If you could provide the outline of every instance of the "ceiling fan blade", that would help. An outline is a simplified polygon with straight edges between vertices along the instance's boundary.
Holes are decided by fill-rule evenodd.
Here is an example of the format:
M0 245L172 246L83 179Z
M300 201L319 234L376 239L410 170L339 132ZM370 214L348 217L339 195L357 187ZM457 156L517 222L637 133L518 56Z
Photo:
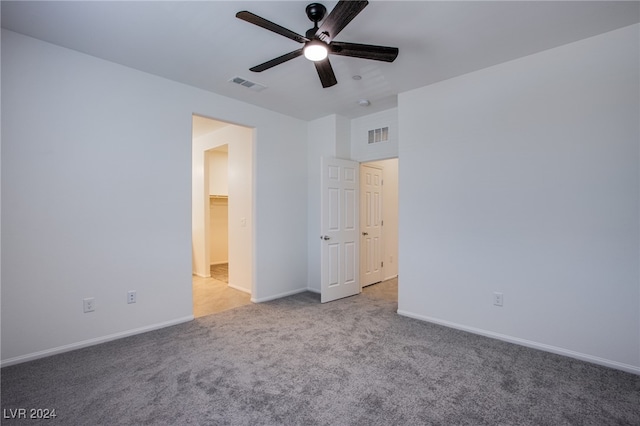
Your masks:
M299 49L281 56L256 66L250 68L251 71L256 72L261 72L271 68L275 66L302 55L303 53L303 49Z
M389 62L393 62L396 58L399 52L399 48L392 47L371 45L351 43L341 42L332 42L330 46L330 53L338 55L354 57Z
M321 61L314 62L317 71L321 81L323 88L330 87L338 83L333 70L328 58Z
M349 1L341 0L333 9L325 19L320 27L316 32L316 36L317 36L326 43L330 43L345 26L352 20L368 5L368 1Z
M265 19L250 12L246 11L241 11L236 14L236 17L245 21L261 27L291 39L300 43L304 43L305 42L310 40L305 37L279 25Z

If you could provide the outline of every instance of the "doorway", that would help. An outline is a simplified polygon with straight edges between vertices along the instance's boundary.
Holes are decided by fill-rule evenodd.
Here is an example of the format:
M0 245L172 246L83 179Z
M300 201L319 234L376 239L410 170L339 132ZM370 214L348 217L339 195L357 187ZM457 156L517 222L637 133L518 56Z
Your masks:
M252 217L253 203L253 129L193 114L192 155L192 234L193 310L195 318L250 303L253 281L253 221Z
M360 196L360 224L361 238L360 251L361 255L360 266L360 278L363 291L378 292L384 290L385 297L394 294L397 302L398 270L397 260L398 256L398 158L390 159L361 163Z
M321 183L320 212L320 298L323 303L363 292L363 287L382 282L394 281L395 293L397 302L398 252L398 158L363 163L331 157L322 157L320 179ZM368 183L366 176L360 179L361 173L366 174L365 170L374 170L377 181L376 196L370 191L367 195L367 186L374 186L372 177ZM369 237L368 228L373 222L377 228L376 242L366 241ZM367 271L375 263L376 277L368 282L363 281L363 277L369 278ZM367 196L371 200L376 197L375 204L378 209L367 208ZM372 250L362 249L368 243ZM365 217L359 216L361 212Z

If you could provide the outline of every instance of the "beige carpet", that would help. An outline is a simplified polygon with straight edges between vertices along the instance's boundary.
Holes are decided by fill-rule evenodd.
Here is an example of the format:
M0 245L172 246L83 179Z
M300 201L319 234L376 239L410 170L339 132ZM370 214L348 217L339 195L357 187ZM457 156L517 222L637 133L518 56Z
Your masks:
M367 295L377 299L385 300L396 303L396 309L397 311L398 291L398 278L393 278L388 280L368 286L363 288L363 293L367 294Z
M210 269L211 277L215 279L223 282L228 283L228 263L223 263L225 264L219 264L211 265Z
M250 298L250 294L235 289L228 286L228 264L211 265L211 278L205 278L194 276L192 281L193 289L194 315L196 318L221 312L241 306L251 304Z

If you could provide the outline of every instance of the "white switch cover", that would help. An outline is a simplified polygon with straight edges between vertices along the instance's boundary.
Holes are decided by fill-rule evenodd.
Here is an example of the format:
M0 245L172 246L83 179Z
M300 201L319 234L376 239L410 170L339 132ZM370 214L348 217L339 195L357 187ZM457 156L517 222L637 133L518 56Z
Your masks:
M493 301L495 306L503 306L503 293L499 292L494 292L493 295Z
M83 299L83 309L84 313L92 312L95 311L95 299L93 298L87 298Z

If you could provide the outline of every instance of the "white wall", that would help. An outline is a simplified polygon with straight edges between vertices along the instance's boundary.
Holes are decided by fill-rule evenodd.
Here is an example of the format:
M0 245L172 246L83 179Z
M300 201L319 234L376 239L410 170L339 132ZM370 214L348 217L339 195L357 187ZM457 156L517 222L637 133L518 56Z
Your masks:
M207 152L207 154L209 165L209 195L228 195L229 191L228 176L229 173L228 168L228 152L218 151L214 149ZM248 141L251 142L252 138L251 134L249 133ZM246 160L251 160L250 155Z
M399 95L400 156L400 274L399 313L640 373L639 180L639 25L635 25ZM504 292L504 307L492 306L492 292Z
M383 280L394 278L398 276L398 214L399 210L398 199L398 158L365 163L383 168L383 205L382 218L384 222L383 229Z
M229 191L228 206L228 233L229 237L228 246L229 257L228 282L229 286L248 293L252 293L253 271L252 265L254 256L253 237L253 223L254 211L252 201L253 196L252 189L256 183L253 178L253 171L250 165L253 154L252 133L250 129L234 126L219 130L216 134L223 134L229 145L228 160L228 187ZM287 260L281 259L275 265L285 265ZM302 287L304 283L295 283L295 288ZM304 161L298 157L297 161Z
M225 264L229 262L228 246L229 242L228 211L228 198L211 197L209 204L209 263L212 265ZM251 267L251 262L248 266Z
M357 161L362 162L398 157L398 109L394 108L353 119L351 123L351 158ZM384 127L389 127L389 141L381 142L370 144L368 142L368 134L369 130L377 129Z
M192 139L192 218L191 222L192 226L192 252L193 256L192 263L193 274L202 277L210 277L210 249L208 245L206 236L210 234L210 222L209 218L210 214L209 205L210 165L208 157L209 155L208 151L227 143L222 139L217 139L212 136L213 132L196 137Z
M308 122L308 152L307 159L308 179L307 183L308 223L307 233L308 243L307 249L308 255L308 269L307 286L309 290L319 293L321 289L320 262L320 255L321 243L319 238L321 233L320 202L321 196L321 158L324 156L348 159L350 148L349 142L350 126L350 121L342 116L332 115Z
M337 115L332 116L334 121L335 143L335 157L345 159L351 159L351 120L345 117Z
M2 255L1 358L5 365L192 319L191 268L191 122L193 113L254 128L254 214L246 218L255 225L254 300L265 300L306 289L307 231L306 123L286 116L3 30L2 35ZM85 314L81 310L83 297L96 297L96 312ZM137 304L126 305L126 291L134 289L138 292Z
M227 198L222 198L218 196L228 196L229 192L228 177L228 152L214 149L206 152L208 162L209 180L208 193L214 196L209 199L209 221L210 225L209 232L209 264L215 264L228 263L229 259L228 250L229 237L228 216L228 207L229 203ZM252 169L251 164L252 156L247 154L242 160L250 177ZM245 191L249 202L247 213L251 212L250 206L252 191L250 178ZM252 144L252 136L249 130L244 138L247 144ZM249 241L247 253L250 259L251 251L251 241ZM253 265L248 261L246 267L250 269ZM228 151L228 145L225 146Z

